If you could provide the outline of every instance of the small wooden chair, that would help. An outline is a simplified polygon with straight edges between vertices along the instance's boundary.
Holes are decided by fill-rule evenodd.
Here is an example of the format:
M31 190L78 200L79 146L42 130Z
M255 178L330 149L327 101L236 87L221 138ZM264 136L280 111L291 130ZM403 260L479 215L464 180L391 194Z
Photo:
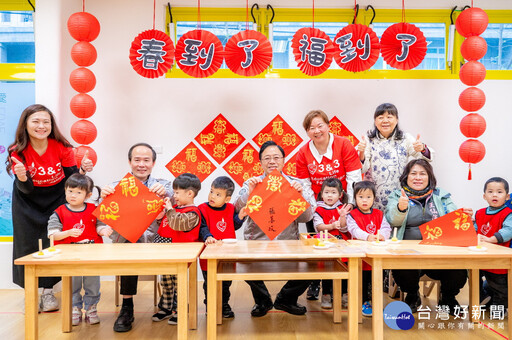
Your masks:
M153 281L154 283L154 306L156 307L158 304L159 297L161 296L161 289L157 275L141 275L137 277L139 281ZM115 303L116 307L120 306L119 299L120 301L120 276L115 276Z
M426 275L420 276L420 283L423 283L423 297L429 297L436 284L438 285L437 294L437 302L439 301L440 295L440 281L431 279ZM389 284L388 293L389 297L394 298L398 289L398 286L394 280L390 270L389 275ZM400 291L400 300L403 301L405 297L404 292Z

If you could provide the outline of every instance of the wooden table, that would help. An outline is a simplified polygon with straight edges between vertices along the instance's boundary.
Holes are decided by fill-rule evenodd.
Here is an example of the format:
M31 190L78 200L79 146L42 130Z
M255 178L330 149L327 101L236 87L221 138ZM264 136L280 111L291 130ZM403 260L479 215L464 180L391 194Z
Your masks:
M43 259L34 258L31 254L15 260L16 265L25 265L25 339L38 339L38 277L45 276L62 276L62 332L71 332L71 309L72 303L71 276L116 275L142 275L173 274L177 275L178 287L178 323L177 327L178 339L186 339L188 335L187 319L189 315L189 326L192 330L197 328L197 258L203 248L203 243L177 243L167 244L129 243L117 244L109 244L59 245L55 247L62 252L49 258ZM188 306L190 314L186 312Z
M404 240L397 244L385 246L374 246L367 242L363 248L366 252L366 261L372 265L372 285L373 305L372 326L374 339L383 339L383 298L376 298L383 296L383 284L382 269L470 269L469 277L470 293L469 305L479 304L479 269L509 269L509 274L512 267L512 249L492 244L484 244L488 251L482 252L471 251L466 247L459 247L424 245L419 245L420 241ZM508 304L512 307L512 275L508 275L508 285L509 289ZM512 339L512 313L508 313L508 326L509 338ZM356 245L362 246L364 242L360 241L349 241Z
M233 280L300 280L333 279L333 317L335 323L341 323L341 279L348 279L348 291L356 293L349 294L348 309L348 327L349 339L358 339L358 317L361 313L359 299L360 263L365 254L357 248L351 247L345 242L341 241L338 246L323 250L318 250L297 240L275 241L239 241L233 244L229 244L220 242L207 246L199 258L208 260L207 325L207 336L209 340L216 339L216 325L222 323L222 281ZM348 266L341 262L341 258L348 258Z

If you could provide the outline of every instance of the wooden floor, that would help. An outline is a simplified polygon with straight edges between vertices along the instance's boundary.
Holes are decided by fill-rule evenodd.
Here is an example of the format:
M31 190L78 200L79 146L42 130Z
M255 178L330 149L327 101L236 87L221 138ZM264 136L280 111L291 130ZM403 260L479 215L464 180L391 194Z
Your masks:
M346 337L347 314L343 312L343 324L332 324L332 312L321 310L319 301L307 301L303 295L298 301L308 307L307 316L293 316L283 312L273 310L263 318L252 318L249 313L254 301L247 283L234 281L231 290L232 294L230 303L236 315L234 319L224 321L223 325L218 326L218 339L277 339L281 340L296 339L312 340L332 339L338 334L340 340ZM168 325L166 321L158 323L152 322L151 317L154 312L152 282L139 282L139 293L135 298L135 320L133 329L126 333L115 333L112 328L118 311L114 304L114 287L112 281L103 281L101 289L102 297L98 308L101 323L97 325L82 324L73 328L73 333L61 333L61 312L39 314L39 331L40 339L78 339L82 340L91 339L176 339L176 326ZM504 324L505 329L499 329L498 322L494 323L494 331L478 324L474 324L474 330L468 329L467 320L463 325L463 330L458 329L460 320L441 321L436 319L433 311L431 320L425 322L425 329L418 329L417 321L413 329L406 331L396 331L385 326L384 335L388 338L410 340L412 336L421 339L441 339L445 340L456 339L507 339L503 335L508 325ZM23 290L0 290L0 340L11 340L24 339L24 316L23 312L24 296ZM206 324L205 307L202 303L203 295L201 282L200 286L198 313L198 329L189 332L189 339L206 339ZM359 329L359 339L371 339L371 318L364 317ZM268 282L268 286L274 299L283 282ZM460 304L467 304L468 300L467 285L458 297ZM424 299L423 303L428 305L435 312L435 290L430 299ZM441 322L446 329L439 330ZM391 301L387 296L384 305ZM449 323L453 323L454 329L450 329ZM433 324L433 329L429 328L428 324Z

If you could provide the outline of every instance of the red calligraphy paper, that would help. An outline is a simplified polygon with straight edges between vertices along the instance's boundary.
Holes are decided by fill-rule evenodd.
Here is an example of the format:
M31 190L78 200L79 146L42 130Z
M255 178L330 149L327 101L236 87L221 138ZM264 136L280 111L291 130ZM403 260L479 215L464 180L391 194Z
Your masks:
M224 57L224 53L222 44L216 35L208 31L202 30L194 30L186 33L180 38L176 46L176 62L180 69L185 73L193 77L202 78L210 76L216 72L221 67Z
M296 154L294 154L285 164L283 168L283 173L289 176L293 177L297 177L296 164Z
M175 52L174 45L169 36L162 31L151 29L140 33L134 40L131 45L129 58L132 66L137 73L146 78L156 78L161 76L171 68L173 63Z
M267 141L272 140L282 147L284 150L286 155L290 154L294 149L300 145L303 140L284 120L279 114L274 119L265 126L253 139L253 140L260 148L263 143Z
M294 189L283 175L275 169L264 178L262 182L256 185L248 200L246 207L248 214L263 232L268 236L270 240L274 239L295 220L310 206L298 191Z
M422 32L416 25L403 22L401 23L397 23L392 25L385 30L381 38L381 53L385 62L392 67L403 70L409 70L415 68L422 62L426 55L427 51L427 42Z
M245 139L223 115L220 114L202 131L195 139L211 157L215 159L220 164L228 157L243 143Z
M163 209L164 205L163 199L158 196L147 188L142 182L135 178L132 174L127 173L115 188L115 192L104 199L93 212L93 215L106 224L110 226L126 239L135 244L145 231Z
M194 174L202 181L208 177L216 168L212 162L208 160L207 156L192 142L191 142L166 165L166 168L176 177L184 173L190 173Z
M257 31L251 30L246 30L236 34L229 39L225 47L225 62L229 69L235 73L242 76L255 76L263 72L270 66L272 59L272 47L269 41L265 35Z
M224 165L224 169L233 179L237 183L241 186L243 185L243 182L254 176L259 176L263 174L263 170L260 163L258 151L250 144L248 143L239 151Z
M369 69L377 62L380 52L380 45L378 37L372 29L367 26L360 24L351 24L340 30L334 39L334 48L335 46L334 58L337 64L343 69L352 72L361 72Z
M420 244L442 245L449 246L476 246L478 242L477 239L477 234L475 230L470 216L462 212L461 208L445 215L419 226L423 239Z
M293 35L291 47L296 61L300 70L305 74L311 76L315 76L321 74L327 70L331 64L334 52L334 47L332 41L326 33L316 28L308 27L300 29Z
M330 126L330 132L336 135L346 138L351 142L354 147L358 145L359 141L357 137L335 116L330 120L329 128Z

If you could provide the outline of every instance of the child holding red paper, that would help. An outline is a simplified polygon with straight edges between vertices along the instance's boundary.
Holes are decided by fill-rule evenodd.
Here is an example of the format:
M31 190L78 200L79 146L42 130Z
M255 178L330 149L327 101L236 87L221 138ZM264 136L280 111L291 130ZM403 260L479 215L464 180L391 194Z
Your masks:
M154 243L193 242L197 242L201 239L206 239L212 235L209 231L198 207L194 205L194 199L201 188L201 183L198 177L190 173L185 173L178 176L173 182L174 198L176 205L173 206L169 197L165 198L166 215L163 219L158 230L158 234L155 236ZM152 320L156 322L168 319L168 324L177 325L177 288L175 275L162 275L161 279L162 293L158 306L159 311L152 316Z
M237 213L233 204L229 203L233 194L235 186L232 180L229 177L221 176L213 180L208 198L208 202L202 204L198 207L201 212L210 232L213 236L207 237L204 244L210 244L222 239L236 238L235 231L239 229L242 225L246 214L245 209L241 209L239 213ZM229 289L232 283L231 281L222 281L222 316L225 318L233 318L234 314L229 304L230 293ZM204 280L203 286L205 299L204 300L205 306L207 301L207 260L200 260L201 267Z
M484 193L483 197L489 205L487 208L483 208L477 211L475 215L475 227L480 241L498 244L509 248L512 237L512 209L505 204L509 197L509 184L505 179L498 177L492 177L484 184ZM491 299L488 304L492 305L503 306L505 311L508 306L508 294L507 273L507 269L489 269L480 271L480 276L486 278L488 292Z
M341 181L336 178L327 178L322 184L318 197L317 207L313 217L313 224L317 232L327 231L332 235L340 239L351 239L346 226L346 216L350 210L349 206L347 205L348 199L343 189ZM322 280L322 289L321 308L328 309L332 309L332 280ZM346 288L344 284L343 290L346 292Z
M369 181L361 181L354 184L354 200L357 207L350 212L346 218L347 222L347 228L350 233L355 239L371 241L384 241L389 238L391 232L391 228L382 211L378 209L374 209L373 206L375 200L376 188L374 183ZM363 265L363 299L362 314L365 316L372 316L372 307L370 294L371 284L371 266L365 263Z
M110 236L113 232L110 226L97 225L97 219L92 213L96 207L93 203L84 203L90 197L95 186L91 178L85 175L75 173L68 178L65 183L65 195L67 203L58 207L50 217L48 223L48 237L53 236L55 244L84 243L103 243L102 236ZM100 298L100 276L74 276L72 279L72 302L73 306L72 311L72 326L78 326L82 320L82 307L86 307L85 320L90 324L96 324L100 322L97 312L97 304ZM85 292L83 299L81 294L82 286Z

